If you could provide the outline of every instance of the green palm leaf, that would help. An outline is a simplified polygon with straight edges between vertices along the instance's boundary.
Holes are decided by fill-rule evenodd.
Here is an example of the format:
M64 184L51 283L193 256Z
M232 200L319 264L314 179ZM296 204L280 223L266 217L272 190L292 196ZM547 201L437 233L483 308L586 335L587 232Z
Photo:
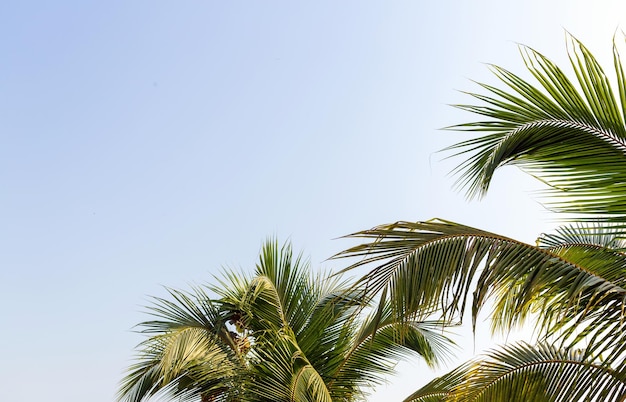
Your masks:
M175 396L220 395L230 388L232 394L237 383L237 377L242 365L236 346L227 329L221 325L220 312L200 288L194 294L168 289L175 302L157 298L150 312L159 319L142 323L143 333L156 334L145 340L138 348L137 362L129 368L129 373L122 382L118 396L121 401L142 401L159 392Z
M614 47L614 61L617 78L617 90L613 89L609 79L593 55L576 39L569 37L569 54L576 82L570 81L561 69L541 54L528 47L519 46L527 68L538 84L533 84L499 66L492 66L493 71L510 92L485 84L480 84L489 94L470 94L485 105L456 105L462 109L485 116L487 120L458 125L450 128L466 131L479 132L486 135L449 147L468 158L454 171L460 175L458 185L466 189L470 197L485 195L497 167L508 165L516 165L551 186L549 206L558 211L589 216L604 221L626 222L626 129L624 124L626 89L623 69L617 48Z
M569 285L567 292L561 291L557 302L568 307L556 311L552 310L544 312L546 320L552 319L552 315L567 317L561 320L570 324L561 327L563 340L575 340L585 339L589 346L586 353L598 355L604 351L606 360L610 362L619 358L623 358L626 352L624 345L624 309L626 301L620 289L626 289L626 254L624 254L624 242L619 236L614 234L614 229L601 226L586 226L578 225L560 228L555 235L544 235L538 239L539 247L547 250L565 260L570 261L592 273L585 281L579 281Z
M448 401L452 391L466 380L467 374L472 366L472 362L469 362L456 368L443 376L436 378L406 398L403 402L441 402Z
M591 339L588 353L592 355L610 351L607 360L622 359L625 351L626 331L623 316L626 300L626 257L620 252L597 246L591 248L578 244L555 244L548 248L533 246L491 233L446 221L434 220L426 222L399 222L356 233L350 236L372 240L347 250L334 257L360 257L358 261L346 269L351 269L373 263L377 265L355 284L371 297L380 294L389 301L397 318L423 317L439 311L446 323L461 321L469 297L473 296L472 305L473 326L479 312L490 298L493 304L493 329L507 331L524 321L531 314L537 315L545 336L559 334L569 347Z
M460 367L448 374L436 379L407 398L404 402L469 401L507 402L517 400L561 402L582 400L621 401L626 395L626 382L623 374L610 369L603 362L586 359L582 352L559 350L549 345L541 344L533 347L525 343L519 343L489 353L485 356Z

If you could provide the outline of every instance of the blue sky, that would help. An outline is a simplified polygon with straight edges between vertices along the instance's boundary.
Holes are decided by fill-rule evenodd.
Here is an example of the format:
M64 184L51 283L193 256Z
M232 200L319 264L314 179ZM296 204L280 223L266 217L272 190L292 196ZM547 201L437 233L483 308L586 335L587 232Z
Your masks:
M181 288L209 281L224 266L252 269L261 243L268 235L290 240L320 267L339 269L342 263L325 260L352 243L334 238L381 223L441 217L530 241L553 224L530 193L537 185L513 169L503 170L485 201L468 203L447 173L455 164L436 151L466 137L437 129L472 118L446 105L469 101L458 90L476 90L469 78L494 83L484 62L492 62L516 71L523 70L515 42L528 43L561 64L565 59L564 29L570 31L608 62L614 30L625 27L626 9L619 1L478 1L470 2L366 1L267 2L61 1L53 2L6 2L0 6L0 307L1 329L0 401L110 401L141 337L131 327L146 318L142 311L149 295L163 295L163 285ZM398 400L435 375L419 362L399 366L402 374L372 396L371 401ZM473 345L468 331L460 333Z

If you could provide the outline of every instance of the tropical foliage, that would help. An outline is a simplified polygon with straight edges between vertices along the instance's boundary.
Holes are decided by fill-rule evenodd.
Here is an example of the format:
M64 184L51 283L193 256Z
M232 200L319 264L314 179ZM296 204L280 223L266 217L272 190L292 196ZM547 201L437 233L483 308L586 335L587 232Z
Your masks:
M479 105L456 105L462 109L482 116L483 120L451 127L481 134L448 149L467 159L457 168L458 184L471 197L482 196L488 189L496 169L506 165L515 165L549 185L547 207L575 221L551 235L542 235L535 246L489 232L438 219L418 223L402 222L380 226L350 235L367 241L341 253L336 257L360 257L358 261L347 269L374 264L374 268L359 280L355 289L362 289L368 298L379 297L400 320L439 314L443 322L450 324L462 321L465 308L470 306L474 327L479 313L486 305L492 306L493 330L507 330L535 316L541 329L536 345L523 344L511 345L468 363L435 380L409 397L406 401L447 401L451 400L502 401L522 400L545 401L604 400L614 401L626 399L626 255L622 239L626 233L626 80L618 49L614 44L614 78L609 78L595 58L578 40L568 36L568 50L575 80L570 80L564 71L538 52L521 45L520 50L531 79L527 80L498 66L490 66L503 85L499 87L480 83L484 93L471 95L479 101Z
M624 393L623 376L604 365L594 363L583 358L580 352L559 349L543 344L532 346L521 342L490 353L482 359L465 364L443 377L436 379L408 397L407 402L432 402L444 400L469 401L553 401L565 402L576 401L609 401L618 400Z
M293 257L290 245L279 246L275 241L268 241L263 247L260 259L253 276L229 271L213 286L197 287L191 292L169 290L171 299L155 298L150 311L156 319L139 325L149 337L138 346L137 362L131 366L120 387L119 399L123 401L145 401L153 396L178 397L184 400L225 401L361 401L371 387L384 381L386 375L392 373L397 359L408 356L421 357L430 365L436 364L450 344L442 334L437 323L396 319L388 306L368 315L366 302L335 275L311 274L309 264L300 257Z

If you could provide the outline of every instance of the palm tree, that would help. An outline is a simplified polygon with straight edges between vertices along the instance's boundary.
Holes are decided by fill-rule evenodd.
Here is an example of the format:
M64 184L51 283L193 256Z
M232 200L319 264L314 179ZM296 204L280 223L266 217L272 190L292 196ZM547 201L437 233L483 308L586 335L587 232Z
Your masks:
M155 298L151 312L157 319L140 324L149 337L139 345L137 360L120 386L119 399L125 401L144 401L155 395L205 401L352 401L363 399L368 389L384 380L392 372L397 359L408 356L419 356L432 366L437 363L449 344L435 322L396 320L390 308L384 307L366 316L354 313L364 311L365 301L359 294L347 292L348 286L336 276L310 273L309 264L300 257L293 258L290 244L280 246L274 241L268 241L264 246L253 276L227 271L217 285L195 288L192 293L170 290L171 300ZM216 298L209 298L208 291L218 294Z
M416 223L402 222L375 227L349 236L368 240L335 256L362 258L346 270L373 263L377 266L357 282L355 289L364 289L367 297L381 296L381 303L388 303L399 320L436 314L447 324L460 322L471 298L472 325L475 329L477 315L487 302L493 305L493 330L508 330L533 316L541 329L535 346L523 343L490 352L484 357L466 364L435 380L405 400L412 401L484 400L489 401L531 400L536 401L626 400L626 245L623 240L626 230L626 78L617 47L614 43L615 80L608 78L593 55L576 38L568 37L568 51L575 78L573 83L560 68L532 48L519 46L525 65L538 84L532 83L498 66L490 66L505 88L480 84L486 94L470 94L482 104L456 106L482 116L484 120L451 127L481 135L449 148L467 159L456 169L459 186L465 189L470 197L480 197L487 191L495 171L505 165L515 165L549 185L547 205L557 213L565 213L574 220L551 235L542 235L534 246L493 233L439 219Z

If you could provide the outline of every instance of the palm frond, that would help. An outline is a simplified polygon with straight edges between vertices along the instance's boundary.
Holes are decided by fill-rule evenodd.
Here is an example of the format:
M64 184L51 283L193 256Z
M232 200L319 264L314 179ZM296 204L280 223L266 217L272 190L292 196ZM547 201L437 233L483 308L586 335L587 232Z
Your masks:
M470 197L485 195L496 169L506 165L516 165L551 186L548 205L558 211L588 216L581 219L600 219L604 222L626 222L626 145L626 128L624 124L626 89L622 64L616 46L614 46L614 62L617 78L617 89L613 89L609 79L593 55L577 40L570 36L568 50L575 80L571 82L564 71L544 56L531 48L519 46L526 67L538 84L533 84L501 67L492 66L492 70L505 86L506 90L481 83L488 95L470 93L484 105L456 105L460 108L484 116L489 119L450 127L457 130L479 132L484 135L447 148L468 158L454 171L459 175L458 185L466 190Z
M173 301L162 298L153 298L153 304L147 309L156 319L139 324L142 333L151 335L137 347L137 362L129 368L129 372L123 380L118 395L119 400L130 401L143 401L158 392L179 396L211 392L231 387L238 368L242 363L237 344L225 324L219 306L212 302L202 288L197 287L191 292L185 292L173 289L167 289Z
M292 385L291 401L314 402L334 402L324 380L317 371L311 364L306 364L298 369L294 376L294 381Z
M626 396L626 385L624 374L611 369L601 362L587 359L582 352L561 350L545 344L534 346L524 343L517 343L489 353L485 356L462 366L448 374L433 381L407 398L404 402L433 401L488 401L492 402L517 400L521 397L525 400L561 402L587 400L620 401Z
M138 362L129 368L129 373L122 382L119 393L119 400L139 402L144 400L160 391L165 390L173 396L208 393L218 391L222 392L234 386L237 373L241 368L234 352L220 345L220 339L200 328L189 327L182 328L149 338L140 345L140 351L137 357Z
M547 249L553 249L561 247L574 246L586 246L592 249L599 249L612 250L613 252L622 253L626 251L626 239L622 230L617 227L613 227L598 223L589 223L585 224L577 223L562 226L556 229L555 233L542 234L537 240L537 245L542 248Z
M434 379L424 386L405 398L403 402L442 402L452 400L447 398L449 398L453 390L461 384L467 377L467 373L472 366L471 361L460 366L440 377Z
M461 321L468 297L473 296L472 307L473 326L479 312L490 298L493 303L493 329L507 331L521 323L531 314L537 314L544 334L553 335L561 329L571 346L592 338L589 354L611 350L611 359L620 359L624 354L626 341L623 314L626 302L626 284L623 279L626 265L626 256L611 250L598 249L591 253L587 249L579 250L578 246L566 246L547 249L530 245L488 232L442 220L433 220L425 222L399 222L356 233L348 237L366 238L372 240L347 250L334 257L356 257L361 259L346 269L350 269L369 264L377 264L354 285L371 297L378 294L386 295L396 317L403 318L428 316L439 311L445 323ZM470 296L473 282L476 288Z
M412 356L420 356L430 367L436 367L450 357L450 348L455 345L453 341L447 337L444 325L441 321L406 321L395 316L390 305L386 303L382 307L379 312L371 313L363 320L357 333L349 354L354 354L371 361L350 363L350 359L346 359L347 364L353 364L355 368L361 367L375 362L370 354L374 354L382 359L386 359L390 362L402 360ZM390 366L388 362L379 366Z

